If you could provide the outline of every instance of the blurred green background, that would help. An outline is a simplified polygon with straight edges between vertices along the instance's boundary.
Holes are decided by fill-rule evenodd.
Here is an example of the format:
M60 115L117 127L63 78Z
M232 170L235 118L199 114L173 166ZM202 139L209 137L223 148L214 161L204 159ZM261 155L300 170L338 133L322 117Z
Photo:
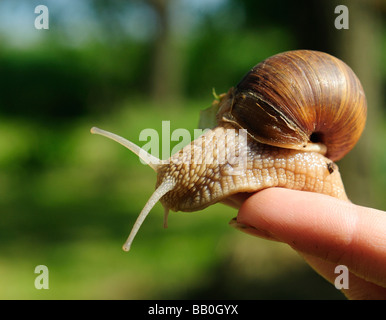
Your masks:
M343 299L341 293L317 274L288 246L251 237L230 228L227 223L238 211L219 204L195 213L170 213L168 229L162 229L163 207L157 204L140 230L130 253L122 252L121 247L139 213L154 189L156 173L139 162L136 156L117 144L88 132L95 125L121 135L140 145L139 134L143 129L153 128L161 132L161 120L171 120L171 129L186 128L192 133L197 126L199 111L209 106L213 100L212 87L220 94L237 83L250 68L268 56L291 49L312 49L326 51L346 61L361 79L368 99L369 117L365 133L353 151L339 163L349 197L358 204L386 210L386 135L385 102L386 64L385 1L354 0L350 1L159 0L140 1L68 0L27 1L0 0L0 299ZM49 290L37 290L34 286L36 265L46 265L49 270ZM49 8L49 30L35 30L35 7L42 4ZM345 4L349 10L349 30L335 29L335 6Z

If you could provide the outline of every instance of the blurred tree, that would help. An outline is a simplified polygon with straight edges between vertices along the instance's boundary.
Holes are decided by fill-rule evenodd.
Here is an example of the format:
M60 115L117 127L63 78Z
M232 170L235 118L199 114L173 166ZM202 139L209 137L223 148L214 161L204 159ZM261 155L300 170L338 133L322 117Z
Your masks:
M154 16L147 11L143 16L143 20L150 19L155 19L156 30L150 39L151 61L148 69L142 70L147 76L147 91L158 106L165 102L175 102L179 100L183 84L182 69L181 65L182 57L180 48L177 43L173 33L170 13L174 0L147 0L143 1L135 0L128 1L118 0L111 1L103 0L94 0L96 14L100 17L100 22L103 26L105 37L109 41L113 41L119 43L126 42L131 39L125 32L124 23L122 23L130 17L121 17L128 14L130 9L141 6L147 6L154 14Z
M381 193L376 192L377 185L376 181L377 177L372 176L372 171L375 161L378 134L381 130L382 108L382 87L381 62L382 24L382 14L385 8L385 3L377 0L334 0L329 10L329 18L326 22L333 26L331 14L336 6L345 5L349 11L349 30L331 28L327 29L329 35L331 50L354 70L360 79L365 91L368 105L368 113L366 129L360 141L347 158L341 161L341 171L350 196L358 204L378 207L384 200L375 197ZM333 19L338 15L334 14Z
M156 103L156 105L162 105L163 102L175 102L179 100L181 95L183 76L182 78L181 57L181 53L173 35L170 14L170 7L172 4L173 0L146 0L154 9L157 15L158 21L158 28L155 40L153 46L153 59L150 77L151 79L151 97Z

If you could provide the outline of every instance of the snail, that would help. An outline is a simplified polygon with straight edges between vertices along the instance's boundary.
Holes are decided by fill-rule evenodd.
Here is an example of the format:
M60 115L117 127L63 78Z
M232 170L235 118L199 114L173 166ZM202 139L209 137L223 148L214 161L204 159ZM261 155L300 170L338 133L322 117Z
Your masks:
M159 160L128 140L109 132L93 127L90 132L105 136L122 144L134 152L157 172L156 189L146 204L136 221L123 249L128 251L136 234L147 215L155 204L160 200L165 210L165 227L169 210L178 211L198 211L220 201L231 206L239 194L252 193L271 187L281 187L321 193L348 201L338 167L335 163L351 150L359 139L365 125L367 110L366 98L361 83L350 67L337 58L323 52L307 50L295 50L277 54L259 63L248 72L237 85L224 94L218 96L206 114L215 114L216 123L214 127L173 155L167 160Z

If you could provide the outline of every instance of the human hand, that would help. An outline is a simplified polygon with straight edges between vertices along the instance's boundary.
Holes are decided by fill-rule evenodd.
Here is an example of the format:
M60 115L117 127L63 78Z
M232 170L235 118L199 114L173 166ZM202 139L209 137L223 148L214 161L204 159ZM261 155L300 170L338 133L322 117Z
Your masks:
M334 272L337 265L345 265L349 271L349 289L341 289L348 299L386 299L386 212L357 205L320 194L280 188L270 188L261 191L247 198L241 206L236 220L232 221L231 225L242 231L257 236L286 243L301 254L308 263L320 274L333 284L338 275Z

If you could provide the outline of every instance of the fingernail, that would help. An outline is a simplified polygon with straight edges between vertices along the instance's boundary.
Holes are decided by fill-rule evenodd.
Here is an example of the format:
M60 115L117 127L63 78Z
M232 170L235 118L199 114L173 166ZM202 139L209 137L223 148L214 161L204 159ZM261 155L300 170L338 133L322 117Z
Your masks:
M229 223L230 226L240 231L250 235L270 240L274 240L277 241L277 239L271 234L265 230L261 230L254 227L250 226L240 223L237 221L237 217L231 219Z

